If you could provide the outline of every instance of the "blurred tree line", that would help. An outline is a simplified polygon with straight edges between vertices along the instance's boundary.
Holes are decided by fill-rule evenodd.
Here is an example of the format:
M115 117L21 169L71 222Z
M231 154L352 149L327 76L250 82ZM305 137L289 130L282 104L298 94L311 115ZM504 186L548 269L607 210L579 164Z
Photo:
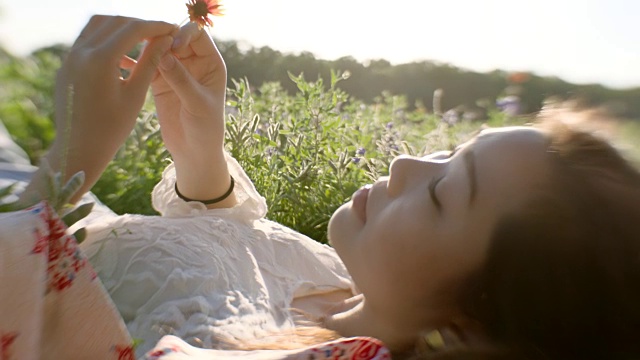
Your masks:
M604 106L615 115L627 118L640 119L640 87L622 90L612 89L598 84L580 85L573 84L556 77L544 77L523 73L514 74L498 70L486 73L473 72L447 64L430 61L424 61L395 65L383 59L372 60L364 64L351 57L343 57L332 61L316 59L310 52L303 52L297 55L282 53L267 46L259 48L251 47L244 49L236 41L217 41L218 46L226 62L230 79L247 78L251 84L258 85L268 81L278 81L290 92L296 92L296 85L288 79L287 71L296 74L303 73L306 81L312 81L321 76L326 83L329 78L331 69L349 72L350 80L340 82L338 86L352 96L366 102L373 102L384 90L396 95L405 95L411 108L422 107L431 112L440 110L432 103L435 90L442 89L441 110L458 109L462 110L488 106L503 96L518 96L522 104L522 112L527 113L537 112L546 100L574 100L584 107Z
M377 102L383 92L405 96L410 110L418 108L430 113L441 113L454 109L460 113L475 113L475 118L482 119L487 109L494 107L498 99L508 96L516 96L519 100L521 113L533 113L540 109L544 102L550 99L575 99L585 106L604 106L614 114L620 117L640 120L640 87L622 90L611 89L598 84L586 85L576 85L554 77L542 77L526 73L515 74L497 70L487 73L473 72L450 65L431 61L424 61L393 65L384 59L372 60L364 64L351 57L344 57L333 61L317 59L310 53L288 54L266 47L257 48L244 46L234 41L216 41L227 65L229 81L246 78L256 90L265 82L280 82L285 90L292 94L297 91L296 84L289 78L288 73L298 75L302 73L307 81L313 81L320 77L329 84L331 69L349 73L349 80L339 82L338 87L353 97L368 103ZM0 48L0 119L16 137L39 143L19 144L26 148L36 149L34 156L38 156L37 149L45 149L54 135L51 124L53 116L53 89L56 71L68 50L68 45L55 45L37 50L27 57L16 57ZM139 48L133 50L130 55L136 58ZM29 131L31 134L15 134L21 131ZM434 102L434 93L440 94Z

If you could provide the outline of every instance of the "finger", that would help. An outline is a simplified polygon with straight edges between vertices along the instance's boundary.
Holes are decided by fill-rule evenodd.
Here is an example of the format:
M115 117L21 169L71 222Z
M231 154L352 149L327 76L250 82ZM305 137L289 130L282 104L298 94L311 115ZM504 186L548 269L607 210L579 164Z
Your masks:
M78 36L75 41L72 47L77 47L82 45L91 38L95 34L96 30L102 26L108 20L108 16L100 15L93 15Z
M123 27L128 23L134 21L142 21L139 19L121 16L114 16L98 15L96 18L97 27L93 28L86 41L85 45L96 48L102 46L107 42L109 38L113 36L115 32Z
M144 49L127 82L129 87L133 92L137 92L141 91L145 92L154 76L160 63L162 56L168 52L173 42L173 38L167 35L151 40L148 45Z
M203 57L209 57L217 63L222 63L223 61L222 57L213 41L206 31L197 27L197 24L192 23L181 28L181 31L177 36L172 49L177 56L182 59L194 56Z
M119 66L124 69L130 70L130 69L134 68L137 63L137 61L136 60L131 58L128 56L125 55L121 58Z
M159 68L161 74L167 84L171 87L183 104L189 107L195 107L200 100L201 102L201 85L196 81L182 64L173 54L169 52L162 57Z
M172 51L180 58L186 58L194 55L195 54L189 45L192 39L198 34L199 30L198 25L190 21L189 23L179 28L179 29L174 35L174 42L172 46Z
M191 48L197 56L205 56L216 55L221 57L213 41L204 28L199 30L195 36L193 36L190 45Z
M109 37L103 48L106 56L115 56L119 59L121 55L126 53L142 40L169 35L174 31L175 25L160 21L145 21L136 19L128 22L117 30L116 29L114 34Z

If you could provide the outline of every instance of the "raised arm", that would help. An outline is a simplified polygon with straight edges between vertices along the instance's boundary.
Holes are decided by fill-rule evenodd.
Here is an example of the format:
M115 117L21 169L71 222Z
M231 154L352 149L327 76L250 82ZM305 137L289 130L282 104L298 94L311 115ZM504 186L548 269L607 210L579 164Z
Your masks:
M139 19L98 15L91 18L73 45L57 76L55 94L56 138L45 158L54 171L62 171L63 159L66 155L66 165L64 172L67 178L79 171L85 171L85 181L81 190L71 201L76 202L95 183L133 128L137 116L143 104L149 85L155 74L161 57L169 50L173 41L172 33L176 31L175 25L157 21L144 21ZM45 173L39 169L20 199L24 205L46 197ZM126 53L144 39L149 42L137 63L125 57ZM131 75L126 79L122 79L120 70L123 66L131 69Z
M223 197L231 188L231 179L224 155L224 133L225 129L224 112L227 74L225 64L218 50L209 35L195 24L191 23L184 26L175 36L172 52L167 54L161 59L159 67L161 75L152 81L152 87L164 142L174 160L177 180L177 187L184 197L203 201ZM211 208L222 208L231 207L237 203L235 195L232 193L223 200L207 206Z

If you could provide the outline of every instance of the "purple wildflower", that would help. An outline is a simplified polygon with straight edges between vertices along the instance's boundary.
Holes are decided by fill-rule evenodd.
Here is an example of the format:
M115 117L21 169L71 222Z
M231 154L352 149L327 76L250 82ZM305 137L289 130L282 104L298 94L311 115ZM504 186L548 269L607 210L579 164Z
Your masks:
M265 154L268 158L269 157L273 156L276 152L276 149L273 147L269 147L265 150Z
M521 106L520 99L516 96L507 96L497 100L496 105L501 111L510 116L515 116L519 114L521 110Z

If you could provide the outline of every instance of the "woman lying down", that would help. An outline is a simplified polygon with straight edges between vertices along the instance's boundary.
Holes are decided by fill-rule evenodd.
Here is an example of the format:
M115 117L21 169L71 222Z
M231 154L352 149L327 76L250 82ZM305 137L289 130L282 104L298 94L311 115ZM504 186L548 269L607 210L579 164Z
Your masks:
M72 126L65 146L58 138L45 158L55 170L60 167L63 148L69 149L67 173L86 172L85 192L93 185L133 128L149 85L152 89L164 141L174 160L153 192L153 205L163 216L130 215L106 217L92 225L82 246L134 338L142 340L137 353L141 356L165 335L174 335L196 347L207 349L271 349L300 348L340 338L367 336L383 342L396 357L453 358L640 358L640 173L608 143L593 134L564 125L562 113L542 115L537 126L490 129L454 150L421 157L399 156L390 164L389 175L361 188L332 215L328 230L331 248L264 218L267 205L237 162L223 151L226 66L210 36L191 23L179 29L167 23L97 15L87 24L60 70L57 82L57 133L63 133L66 118ZM38 172L21 198L26 201L43 195L43 174ZM123 56L126 50L146 38L148 46L137 63ZM74 88L72 113L65 107L70 83ZM435 333L441 338L438 346L425 346L425 340ZM118 77L121 66L133 71L126 81Z

